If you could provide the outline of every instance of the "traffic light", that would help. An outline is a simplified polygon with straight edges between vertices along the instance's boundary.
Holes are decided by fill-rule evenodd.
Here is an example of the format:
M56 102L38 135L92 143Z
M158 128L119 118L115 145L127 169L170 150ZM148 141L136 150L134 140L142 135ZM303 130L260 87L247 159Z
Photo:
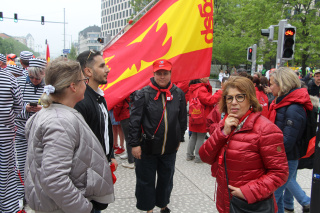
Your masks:
M247 50L247 60L252 62L253 48L251 47L250 46Z
M271 41L273 41L274 35L274 26L272 25L267 29L261 29L261 35L266 36L268 36L268 40Z
M17 23L18 21L18 17L17 13L14 13L14 22Z
M3 21L3 12L0 12L0 21Z
M104 43L104 38L98 38L97 41L102 44Z
M291 60L293 59L295 42L296 27L290 25L286 25L284 28L283 33L283 37L281 53L281 58L285 60Z
M43 26L45 21L44 20L44 16L41 16L41 23Z

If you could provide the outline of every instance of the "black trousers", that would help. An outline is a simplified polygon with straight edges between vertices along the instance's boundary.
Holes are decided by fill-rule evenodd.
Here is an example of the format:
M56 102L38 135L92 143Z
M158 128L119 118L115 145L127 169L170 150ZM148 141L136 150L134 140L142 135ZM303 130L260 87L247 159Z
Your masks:
M127 150L128 159L128 163L134 163L134 158L132 154L132 147L128 144L129 140L128 138L129 130L129 123L130 119L129 118L127 119L121 120L120 123L122 129L125 137L126 146Z
M136 183L136 190L135 194L137 199L136 207L141 210L145 211L152 210L156 206L162 208L167 206L170 201L170 197L173 187L173 179L175 168L176 152L171 154L157 155L146 155L142 153L141 159L135 159ZM157 181L156 178L156 173L157 175Z

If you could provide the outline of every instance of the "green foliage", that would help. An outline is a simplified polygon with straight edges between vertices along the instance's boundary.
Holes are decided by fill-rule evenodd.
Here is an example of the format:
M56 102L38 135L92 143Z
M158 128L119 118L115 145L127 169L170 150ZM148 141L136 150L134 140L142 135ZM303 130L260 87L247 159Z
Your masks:
M70 54L68 54L68 59L75 60L76 60L77 56L77 52L75 46L72 44L70 52Z
M289 23L297 28L296 37L295 51L294 58L295 58L294 63L299 64L302 68L303 75L305 75L305 69L307 66L312 67L316 66L319 67L320 65L319 57L320 55L320 20L319 16L320 8L319 2L315 5L313 5L314 1L312 0L307 0L291 1L287 0L285 3L285 7L289 13L287 14L287 18Z
M278 25L279 21L286 18L290 24L297 27L294 61L288 63L294 63L294 65L303 67L303 70L307 66L315 66L320 67L320 62L319 58L320 50L320 21L319 14L320 3L313 5L314 0L302 0L296 1L286 0L282 1L274 0L220 0L215 2L214 9L214 39L212 60L218 64L225 64L229 66L251 63L246 60L246 48L254 44L258 44L257 57L257 64L265 64L275 60L277 49L277 43L269 42L266 37L260 35L260 29L266 29L271 25ZM274 40L277 40L278 29L276 26L275 31Z
M6 39L0 38L0 53L5 54L3 55L14 53L12 54L16 54L18 57L20 54L20 52L24 51L28 51L33 52L36 57L39 56L39 53L35 52L29 48L25 45L18 41L12 38L8 38Z
M152 0L132 0L131 3L132 7L134 10L133 14L131 15L131 19L136 16L139 12L147 6ZM134 20L134 23L139 20L142 16L156 4L159 0L157 0L151 5Z
M276 11L281 11L281 6L277 0L244 0L240 1L236 0L221 0L215 2L214 17L214 33L213 54L212 59L215 63L222 64L226 64L229 66L237 66L240 64L250 63L246 61L247 51L247 47L256 44L258 45L257 58L257 63L264 58L269 58L269 54L275 57L276 53L269 51L273 48L271 44L261 47L260 41L264 39L260 34L260 29L268 28L271 25L273 25L281 19L281 13Z

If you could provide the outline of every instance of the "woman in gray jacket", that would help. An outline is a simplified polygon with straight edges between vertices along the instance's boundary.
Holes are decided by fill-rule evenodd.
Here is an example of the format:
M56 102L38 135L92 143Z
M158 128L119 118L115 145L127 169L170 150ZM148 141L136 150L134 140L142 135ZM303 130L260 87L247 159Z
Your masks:
M90 213L93 208L100 210L105 209L109 203L114 202L114 192L111 171L107 160L100 143L85 121L80 113L73 108L75 104L84 98L84 94L88 80L83 75L79 63L72 61L57 60L52 62L46 70L45 85L44 93L41 98L41 102L44 108L28 120L25 130L28 143L27 159L25 169L25 194L28 205L37 212L35 213L50 212L58 213L65 212Z

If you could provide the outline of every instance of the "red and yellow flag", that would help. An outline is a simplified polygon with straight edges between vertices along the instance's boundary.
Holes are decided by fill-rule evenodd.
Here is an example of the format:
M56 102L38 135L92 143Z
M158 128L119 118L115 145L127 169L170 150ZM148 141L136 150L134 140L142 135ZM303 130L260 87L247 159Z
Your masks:
M210 69L212 54L213 32L213 0L161 0L152 8L138 21L118 40L103 52L103 56L107 65L110 70L108 77L108 84L100 87L105 93L105 97L110 110L118 103L126 98L130 93L147 85L150 81L149 79L153 76L152 65L154 61L160 58L170 60L173 65L172 72L172 81L175 82L196 79L210 76Z
M46 57L47 63L51 62L50 61L50 57L49 44L47 43Z

